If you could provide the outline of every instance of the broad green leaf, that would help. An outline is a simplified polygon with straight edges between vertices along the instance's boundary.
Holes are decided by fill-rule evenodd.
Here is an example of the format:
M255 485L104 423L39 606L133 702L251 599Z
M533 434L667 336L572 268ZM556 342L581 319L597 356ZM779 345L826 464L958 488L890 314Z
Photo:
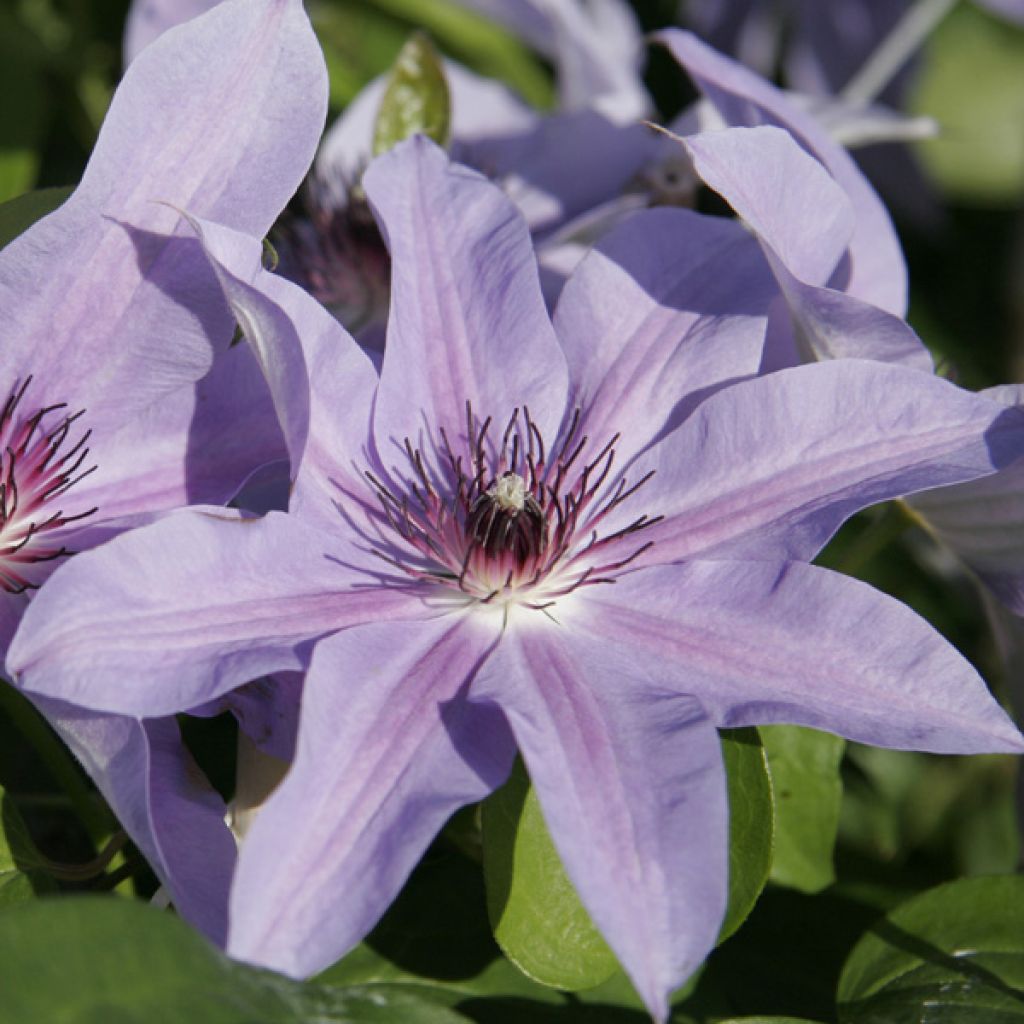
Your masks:
M926 57L912 101L913 112L938 117L940 124L940 136L919 144L919 153L929 170L949 193L968 200L992 203L1019 203L1024 197L1024 31L986 13L972 4L960 4L937 30L926 49Z
M33 899L36 894L52 891L56 886L51 878L39 870L42 860L19 813L9 795L0 789L0 889L0 906Z
M845 964L838 988L839 1018L842 1024L862 1024L934 1021L943 1024L1021 1024L1024 1014L1024 876L998 876L955 881L930 890L900 905L871 927L854 948Z
M608 979L617 969L617 960L589 918L563 868L544 821L539 804L522 764L518 763L507 783L483 803L482 814L484 865L488 911L496 940L504 952L527 976L543 984L570 991L593 987Z
M104 897L68 897L21 904L0 910L0 1023L43 1022L50 1024L181 1024L372 1024L458 1024L466 1019L401 987L382 985L345 988L295 982L281 976L230 961L179 919L141 903Z
M771 865L774 828L771 779L768 772L767 760L756 729L748 728L721 732L722 750L727 774L730 815L729 894L728 908L719 937L719 943L735 932L750 913L767 881Z
M770 877L773 881L807 892L819 891L834 881L833 854L842 799L842 785L839 768L845 746L845 740L831 734L797 726L777 725L760 727L759 731L767 756L772 781L775 821L774 851Z
M0 248L6 245L38 220L58 207L66 200L73 190L69 187L36 190L23 194L0 204Z
M450 95L444 70L434 46L425 34L417 31L403 46L393 66L374 125L373 154L379 155L388 151L400 142L418 133L424 134L443 147L447 144L450 132Z
M317 977L318 982L349 985L383 982L430 986L447 992L452 1003L464 997L497 996L557 1002L562 998L550 989L530 980L503 956L495 943L487 915L485 891L480 863L439 842L429 851L367 940Z
M914 856L922 852L942 867L943 874L932 879L937 882L944 876L993 874L1014 871L1020 847L1015 816L1015 786L1017 759L1001 755L976 755L969 758L919 754L849 744L847 762L852 770L847 777L839 831L844 847L891 866L910 865ZM915 875L904 880L914 890L928 884Z

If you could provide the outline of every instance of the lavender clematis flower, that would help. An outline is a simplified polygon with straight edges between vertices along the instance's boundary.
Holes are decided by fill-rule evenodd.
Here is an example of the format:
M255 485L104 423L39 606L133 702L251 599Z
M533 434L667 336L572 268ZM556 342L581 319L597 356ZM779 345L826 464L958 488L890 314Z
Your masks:
M295 286L261 270L258 242L208 222L198 225L231 304L265 362L296 469L291 512L243 522L213 509L180 512L67 563L33 604L9 655L9 668L25 690L126 714L163 714L200 705L266 672L307 668L294 764L247 832L233 885L228 949L234 956L301 976L326 966L368 931L452 810L487 794L505 778L518 745L571 879L656 1019L665 1020L668 995L712 949L726 904L727 810L716 727L794 721L883 745L939 751L1024 750L1024 742L969 665L914 613L863 584L806 564L846 516L861 506L896 494L985 475L1020 451L1024 429L1019 415L919 371L847 359L727 383L755 372L763 336L763 298L775 288L756 245L738 224L682 211L647 211L642 232L627 224L582 261L548 320L526 224L501 191L418 137L375 162L363 180L393 257L392 304L381 374L321 306ZM155 585L141 597L132 583L143 564ZM285 384L306 375L309 401Z
M0 251L0 306L6 327L0 417L0 640L5 650L31 596L69 553L94 546L126 528L193 501L226 502L260 464L286 457L263 376L245 346L230 347L234 321L204 255L173 207L186 207L260 236L297 186L313 154L325 112L327 80L299 0L240 0L159 40L129 69L114 99L82 182L63 206ZM170 891L181 912L217 939L226 929L226 892L235 857L220 798L204 784L177 736L176 723L98 714L69 703L42 699L36 704L80 759Z

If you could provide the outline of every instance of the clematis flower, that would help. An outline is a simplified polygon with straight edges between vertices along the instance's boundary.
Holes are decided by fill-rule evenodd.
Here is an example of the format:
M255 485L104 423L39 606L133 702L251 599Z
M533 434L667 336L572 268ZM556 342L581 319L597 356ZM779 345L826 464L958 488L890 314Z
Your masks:
M4 651L33 594L69 555L192 501L220 503L231 498L257 467L287 457L262 373L246 346L229 346L235 324L205 257L174 207L187 207L260 237L297 186L313 154L326 107L326 81L318 50L298 0L239 0L163 38L133 64L117 91L81 183L64 205L0 251L0 301L5 329L0 378L0 638ZM186 917L220 940L226 928L226 891L234 860L233 843L223 824L224 806L182 747L175 723L98 714L67 702L39 699L36 704L81 760Z
M992 473L1024 444L1021 416L921 372L846 359L750 378L763 338L763 301L775 286L756 245L738 224L681 210L646 211L590 252L566 286L552 322L545 311L526 223L499 189L417 137L371 164L363 182L393 257L391 313L381 373L323 308L297 287L262 270L258 241L207 222L197 223L231 304L265 365L296 470L291 511L249 521L215 509L181 511L65 564L31 606L7 663L25 690L123 714L163 715L203 704L265 672L307 668L294 764L247 831L232 888L228 952L297 976L323 969L370 929L449 814L501 784L519 747L570 878L656 1019L665 1020L668 996L713 948L726 903L727 807L717 727L793 721L888 746L953 752L1024 750L1024 742L968 663L909 609L861 583L806 564L850 512L888 496ZM142 566L153 585L141 596L135 583Z

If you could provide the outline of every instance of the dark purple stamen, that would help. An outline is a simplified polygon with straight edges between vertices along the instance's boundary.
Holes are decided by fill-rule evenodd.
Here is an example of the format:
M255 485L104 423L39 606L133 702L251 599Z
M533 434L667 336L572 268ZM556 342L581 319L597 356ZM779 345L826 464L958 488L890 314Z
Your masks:
M96 507L71 514L52 506L53 499L63 496L96 469L95 465L83 468L89 454L87 444L91 431L84 431L72 444L68 445L71 429L84 413L66 414L48 431L43 422L67 408L64 403L40 407L28 417L18 416L32 378L28 377L13 389L0 412L0 573L0 587L10 593L20 593L39 586L42 581L31 569L34 564L49 562L70 553L56 538L54 531L93 515Z
M383 523L416 552L414 557L395 550L377 554L414 578L455 586L486 604L503 593L534 591L545 600L525 600L530 607L546 607L553 599L584 585L613 582L614 574L640 557L652 542L636 545L633 536L662 519L641 514L630 524L602 536L599 529L609 513L635 494L654 473L631 483L623 476L612 486L616 433L589 460L582 461L591 440L580 432L581 412L575 409L557 447L549 455L539 428L526 408L514 409L495 446L491 442L493 418L478 419L467 401L462 451L458 451L442 427L434 453L423 454L407 438L402 445L409 475L406 479L385 479L367 471L383 515Z

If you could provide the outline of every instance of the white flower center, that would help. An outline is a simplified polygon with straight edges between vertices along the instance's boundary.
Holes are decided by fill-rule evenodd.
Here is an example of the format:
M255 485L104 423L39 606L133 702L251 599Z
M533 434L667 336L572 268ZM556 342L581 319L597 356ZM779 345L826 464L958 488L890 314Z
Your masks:
M487 493L496 503L501 510L509 515L514 516L523 510L526 501L527 489L526 480L516 473L508 473L503 476L491 487Z

